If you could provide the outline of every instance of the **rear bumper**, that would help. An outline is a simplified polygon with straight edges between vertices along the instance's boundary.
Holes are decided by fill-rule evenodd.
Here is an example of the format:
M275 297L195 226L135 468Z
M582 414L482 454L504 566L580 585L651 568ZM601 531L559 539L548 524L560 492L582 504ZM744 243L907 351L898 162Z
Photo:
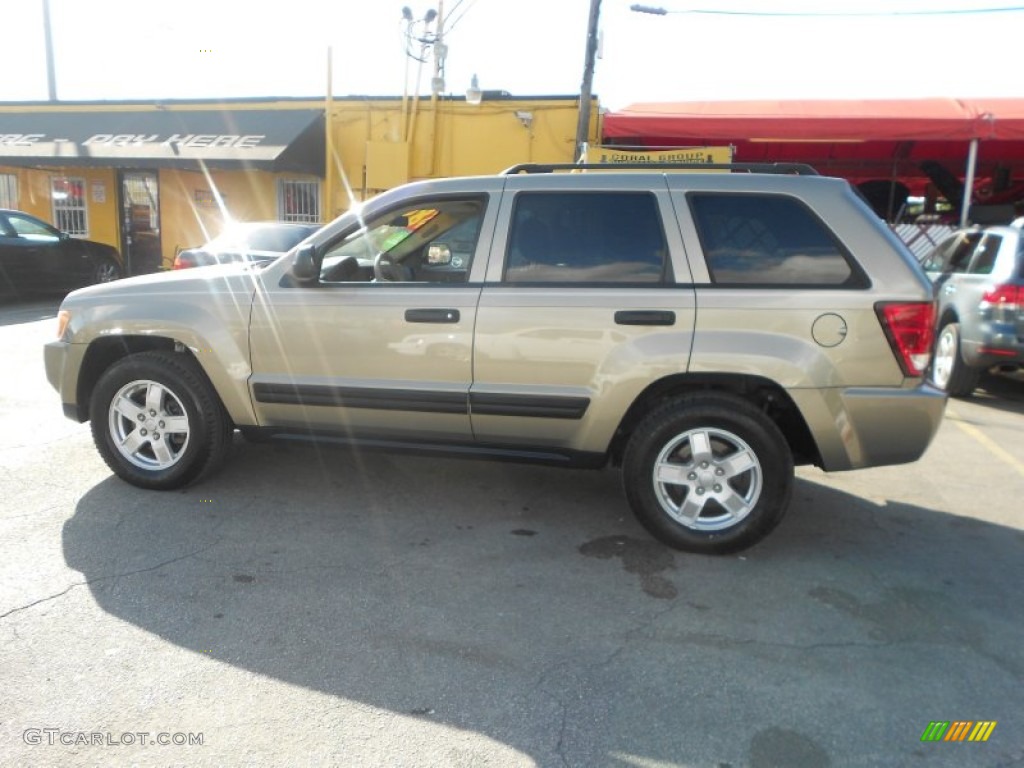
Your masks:
M824 471L838 471L906 463L918 460L930 445L941 423L947 399L945 393L926 383L910 388L877 388L873 387L820 390L798 390L790 392L802 413L816 439Z
M987 368L1002 364L1013 364L1024 365L1024 343L1018 335L1016 325L1001 325L993 324L986 329L981 341L961 340L962 355L969 366L977 368Z

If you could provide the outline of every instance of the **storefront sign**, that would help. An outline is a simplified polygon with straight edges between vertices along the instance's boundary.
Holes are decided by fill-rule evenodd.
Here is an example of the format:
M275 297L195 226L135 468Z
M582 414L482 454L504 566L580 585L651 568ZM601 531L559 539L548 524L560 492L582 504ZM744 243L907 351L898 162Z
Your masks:
M184 148L199 148L230 147L242 149L257 147L266 135L249 135L175 134L165 137L158 134L147 135L143 134L136 135L124 134L115 135L109 134L97 134L90 137L83 144L87 146L99 145L106 146L133 147L156 144L164 146L176 146Z
M625 149L616 147L594 147L587 150L586 163L605 164L630 163L684 163L723 164L732 162L733 148L728 146L725 147L693 147L654 151Z
M194 189L194 202L199 207L214 208L218 207L217 197L211 190L205 189ZM221 203L226 205L226 197L221 194Z

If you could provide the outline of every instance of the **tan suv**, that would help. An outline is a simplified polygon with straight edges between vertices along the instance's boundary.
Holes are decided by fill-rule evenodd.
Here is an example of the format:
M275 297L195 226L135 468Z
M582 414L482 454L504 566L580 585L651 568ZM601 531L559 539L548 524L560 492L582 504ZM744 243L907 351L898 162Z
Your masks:
M675 548L710 553L734 552L763 538L780 520L789 502L795 463L842 470L914 461L922 455L939 426L946 397L924 381L933 341L934 308L931 284L911 255L844 181L795 172L810 169L734 166L711 173L609 172L562 173L563 166L527 166L502 175L415 183L392 190L347 213L268 266L228 265L136 278L73 292L61 307L59 340L45 346L46 371L70 419L90 420L97 448L116 475L138 486L162 490L186 485L218 465L230 448L234 428L249 436L288 433L377 447L543 462L570 467L621 465L628 502L651 534Z

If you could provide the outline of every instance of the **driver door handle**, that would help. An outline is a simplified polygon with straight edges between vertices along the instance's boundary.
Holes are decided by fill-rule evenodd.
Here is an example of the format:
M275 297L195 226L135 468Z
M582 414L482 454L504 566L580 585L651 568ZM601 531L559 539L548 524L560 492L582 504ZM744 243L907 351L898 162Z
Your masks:
M460 322L460 313L458 309L450 308L416 308L405 310L405 321L412 323L440 323L452 324Z

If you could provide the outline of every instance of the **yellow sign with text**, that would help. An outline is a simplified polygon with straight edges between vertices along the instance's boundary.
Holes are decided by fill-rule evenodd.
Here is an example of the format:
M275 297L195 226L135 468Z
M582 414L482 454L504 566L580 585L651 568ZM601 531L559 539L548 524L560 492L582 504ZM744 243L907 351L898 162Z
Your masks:
M733 162L733 149L730 145L723 147L692 147L663 150L633 150L614 147L594 147L587 150L586 162L594 164L667 163L710 164L725 164Z

